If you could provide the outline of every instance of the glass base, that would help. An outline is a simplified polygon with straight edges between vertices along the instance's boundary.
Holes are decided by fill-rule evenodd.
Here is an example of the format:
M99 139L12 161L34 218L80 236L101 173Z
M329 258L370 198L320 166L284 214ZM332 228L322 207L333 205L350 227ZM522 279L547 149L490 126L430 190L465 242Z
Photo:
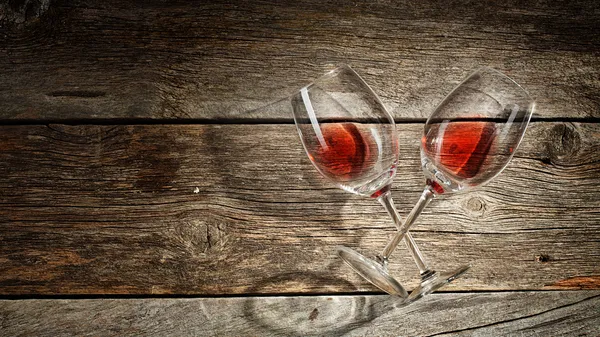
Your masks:
M380 289L391 295L396 295L406 299L409 293L393 278L387 273L387 268L376 261L365 257L359 253L349 248L342 246L338 246L336 249L338 256L356 272L368 281Z
M469 269L470 269L470 265L465 265L453 271L449 272L435 272L430 276L423 280L420 285L413 290L408 297L407 302L413 302L428 294L429 294L458 278Z

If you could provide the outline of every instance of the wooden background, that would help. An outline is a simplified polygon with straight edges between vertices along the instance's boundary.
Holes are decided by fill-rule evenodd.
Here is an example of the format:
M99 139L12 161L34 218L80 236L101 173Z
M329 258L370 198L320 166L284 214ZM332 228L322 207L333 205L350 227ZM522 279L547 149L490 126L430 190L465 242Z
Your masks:
M0 6L0 336L33 335L275 335L600 335L600 125L600 5L595 1L331 1L116 1L5 0ZM419 166L419 140L424 121L438 102L471 71L485 64L509 74L536 98L538 108L523 142L508 168L490 184L467 194L439 197L427 208L411 231L431 264L443 271L470 262L473 269L440 292L406 308L355 275L333 255L333 247L342 244L373 253L381 250L395 229L378 203L343 192L320 178L305 156L288 109L276 102L337 65L350 64L374 88L397 120L402 156L392 195L404 215L419 197L424 182ZM400 248L393 257L390 272L410 290L417 284L418 271L405 250Z

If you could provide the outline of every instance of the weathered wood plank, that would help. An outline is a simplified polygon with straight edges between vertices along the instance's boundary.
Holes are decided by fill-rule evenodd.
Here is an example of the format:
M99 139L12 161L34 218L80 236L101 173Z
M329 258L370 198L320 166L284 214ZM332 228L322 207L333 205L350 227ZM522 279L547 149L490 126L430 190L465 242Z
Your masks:
M600 118L600 35L596 32L600 22L597 0L561 2L457 0L450 5L431 0L414 3L399 1L355 1L350 5L344 1L166 1L58 1L34 0L7 2L0 15L0 119L37 120L140 118L156 119L291 118L280 111L258 116L243 114L285 96L335 65L347 63L356 68L383 98L398 119L424 119L439 101L469 72L479 65L490 65L511 75L537 98L539 118Z
M24 300L0 301L0 330L3 336L95 336L99 335L174 336L427 336L435 335L465 336L556 336L560 335L593 336L600 334L600 293L596 291L561 292L521 292L458 294L434 294L407 307L399 307L396 299L384 295L376 296L255 297L235 298L143 299Z
M382 248L394 229L382 208L374 201L347 194L321 179L305 156L293 125L247 125L75 126L54 125L48 126L0 126L0 294L108 294L167 293L171 294L310 293L374 290L338 261L332 251L335 245L344 244L372 253ZM469 290L554 289L600 288L600 196L598 192L600 172L600 125L587 123L543 123L533 123L514 159L505 172L487 186L467 194L444 197L432 202L412 231L428 259L441 270L472 262L473 269L447 289ZM399 124L402 156L393 194L399 208L406 213L418 197L424 181L419 168L419 141L422 124ZM390 269L410 290L416 283L417 270L404 249L397 250Z

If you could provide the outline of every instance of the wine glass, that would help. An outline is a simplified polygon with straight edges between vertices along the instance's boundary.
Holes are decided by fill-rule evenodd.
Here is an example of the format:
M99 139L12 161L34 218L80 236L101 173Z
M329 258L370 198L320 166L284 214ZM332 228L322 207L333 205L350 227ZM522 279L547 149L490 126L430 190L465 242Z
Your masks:
M394 206L390 193L390 187L396 172L399 147L394 120L377 96L361 77L348 66L340 66L292 95L291 102L295 123L304 148L311 161L320 173L346 191L360 195L374 198L384 205L399 229L402 221ZM409 295L396 280L387 274L387 264L370 260L346 247L338 247L338 254L356 271L371 283L390 294L405 298ZM407 245L417 264L422 269L427 267L410 234L406 233Z
M385 248L378 260L386 261L422 211L436 195L466 191L486 183L503 171L513 156L523 137L533 113L535 103L524 89L510 78L496 70L484 67L471 74L446 97L427 120L421 142L421 158L422 168L426 178L426 186L420 198L394 237ZM431 270L421 270L421 284L413 290L407 300L413 301L435 290L456 278L470 267L464 266L448 273L442 273Z

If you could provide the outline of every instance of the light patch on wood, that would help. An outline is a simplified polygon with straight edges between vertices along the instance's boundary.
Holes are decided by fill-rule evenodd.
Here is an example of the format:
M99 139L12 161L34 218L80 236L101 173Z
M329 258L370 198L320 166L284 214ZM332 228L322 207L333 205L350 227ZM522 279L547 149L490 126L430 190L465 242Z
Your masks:
M150 293L154 295L167 294L168 294L172 293L171 289L169 289L162 287L154 285L151 288L151 289Z
M80 265L88 263L94 260L92 259L87 259L82 257L74 251L68 250L55 250L52 254L45 257L45 262L50 265L58 266L63 265Z
M593 276L584 276L574 277L558 281L550 285L544 286L544 289L570 290L596 289L600 288L600 275L595 275Z
M391 296L353 296L251 297L171 299L167 298L138 299L10 300L0 301L0 325L3 336L29 335L34 336L140 335L147 336L388 336L458 335L505 336L552 336L565 335L598 336L600 332L597 309L600 304L599 291L537 291L536 292L466 293L433 293L409 306L402 306ZM318 312L318 317L313 322L309 313Z

